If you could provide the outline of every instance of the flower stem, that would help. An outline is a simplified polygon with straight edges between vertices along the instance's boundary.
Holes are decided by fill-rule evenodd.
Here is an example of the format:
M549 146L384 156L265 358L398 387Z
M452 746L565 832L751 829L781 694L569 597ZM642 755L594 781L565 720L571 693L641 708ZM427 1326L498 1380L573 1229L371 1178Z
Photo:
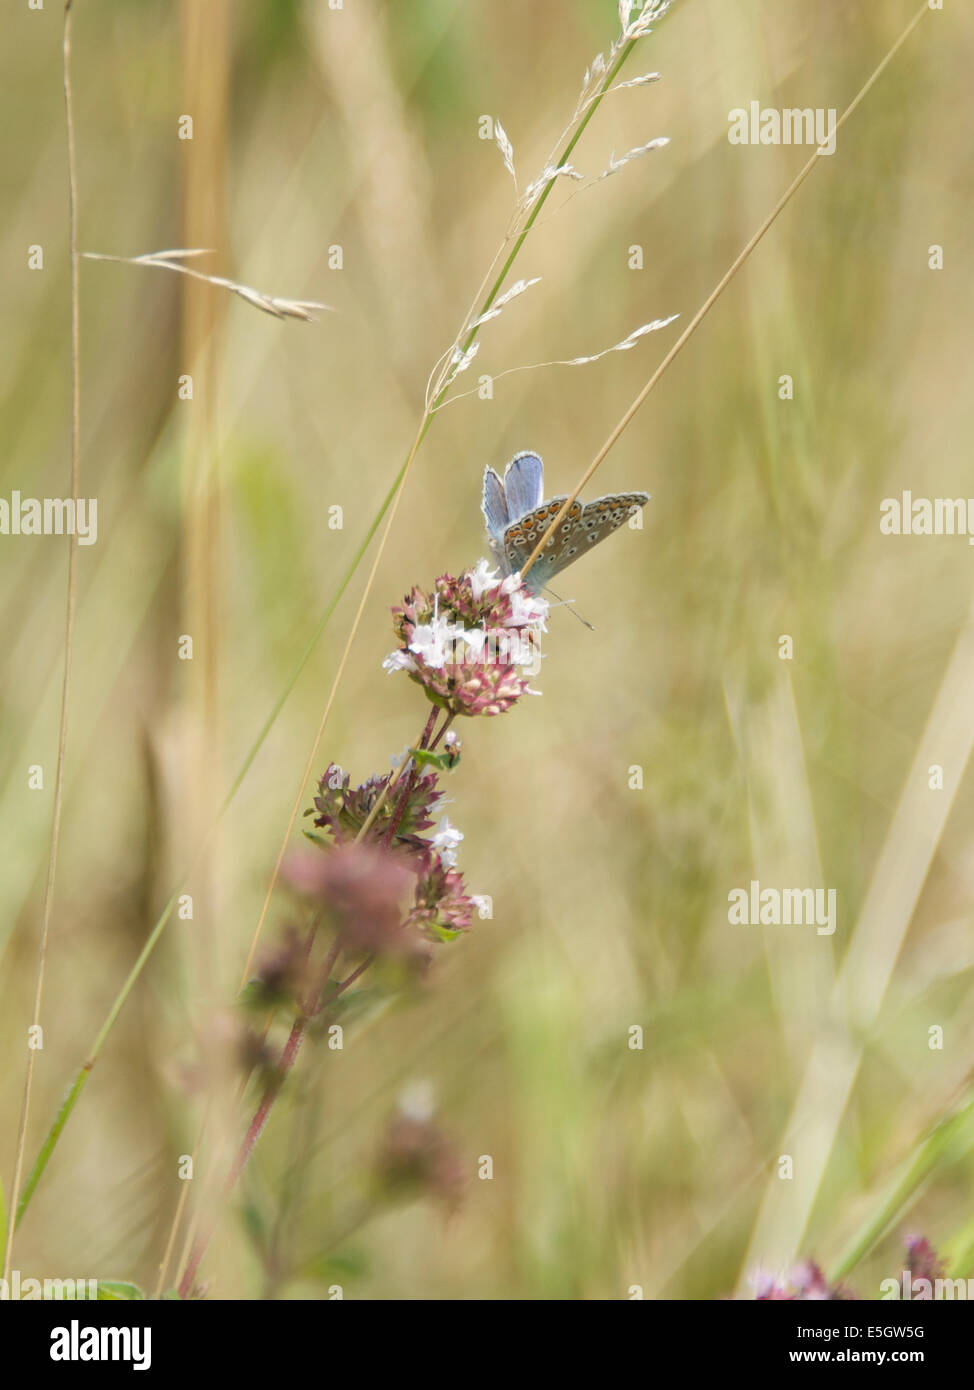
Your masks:
M288 1073L295 1061L303 1039L307 1021L303 1013L296 1018L278 1063L275 1076L266 1089L239 1149L225 1185L225 1193L229 1194L236 1184L262 1132L274 1102ZM198 1267L208 1247L213 1231L212 1226L204 1235L198 1238L194 1245L178 1287L180 1297L186 1299L191 1292Z
M348 977L336 985L332 994L322 1003L321 1007L330 1004L356 982L370 965L374 962L375 956L369 956L354 969Z
M330 978L336 962L343 948L343 944L340 932L336 937L329 950L321 970L318 983L304 1010L306 1016L311 1017L321 1009L321 999L325 988Z
M390 820L383 842L386 847L390 846L401 824L411 794L419 774L418 767L414 764L409 771ZM419 743L418 748L426 750L430 745L430 740L440 711L435 705L429 716Z
M429 746L431 751L435 749L452 724L455 718L455 713L451 711L431 742Z

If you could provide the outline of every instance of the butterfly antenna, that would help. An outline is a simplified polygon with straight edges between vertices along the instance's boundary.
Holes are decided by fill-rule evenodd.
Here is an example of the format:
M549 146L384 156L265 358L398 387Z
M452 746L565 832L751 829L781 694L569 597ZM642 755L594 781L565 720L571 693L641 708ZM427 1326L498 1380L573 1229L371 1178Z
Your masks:
M572 615L588 629L594 631L594 626L581 616L572 605L575 603L575 600L565 600L559 597L549 586L545 586L546 592L550 593L557 601L559 605L567 606Z

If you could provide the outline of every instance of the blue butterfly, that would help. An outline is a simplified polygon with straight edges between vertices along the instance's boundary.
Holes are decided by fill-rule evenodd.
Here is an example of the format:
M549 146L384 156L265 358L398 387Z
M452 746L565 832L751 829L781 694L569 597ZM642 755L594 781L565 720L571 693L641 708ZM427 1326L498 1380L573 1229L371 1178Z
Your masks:
M506 576L520 570L566 499L566 494L543 501L543 466L541 458L533 452L520 452L508 464L502 479L492 467L485 468L482 505L491 551ZM536 594L546 587L550 579L618 528L650 499L645 491L606 495L584 504L575 499L523 581L530 592Z

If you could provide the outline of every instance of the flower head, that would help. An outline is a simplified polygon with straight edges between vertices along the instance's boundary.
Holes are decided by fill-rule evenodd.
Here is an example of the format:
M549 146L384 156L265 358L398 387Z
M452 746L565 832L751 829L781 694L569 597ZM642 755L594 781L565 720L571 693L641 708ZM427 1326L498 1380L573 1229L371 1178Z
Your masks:
M474 902L466 893L462 874L446 862L438 852L430 848L426 853L417 876L414 904L409 917L409 922L430 939L442 941L453 939L457 934L468 929L476 909Z
M375 1165L375 1173L381 1188L388 1197L413 1197L429 1195L444 1201L448 1207L456 1207L464 1185L463 1167L454 1145L436 1122L431 1099L427 1097L425 1093L414 1096L404 1093L396 1110L389 1120L381 1142Z
M914 1282L924 1278L932 1283L945 1275L945 1266L927 1239L916 1235L911 1235L906 1238L907 1266Z
M829 1285L819 1265L814 1260L803 1260L785 1275L774 1275L759 1270L751 1279L756 1301L842 1301L855 1300L857 1296L853 1291L839 1284Z
M496 586L498 582L498 571L490 568L490 562L482 557L468 575L470 582L472 594L475 601L479 601L488 590Z
M258 962L247 1000L261 1007L297 1000L307 983L308 952L293 923L289 923L284 929L278 942L264 951Z
M329 912L348 951L381 954L398 953L404 914L403 906L411 880L408 868L392 851L375 844L354 842L337 845L326 853L305 853L294 857L285 866L285 877L295 889L314 900Z
M536 636L544 630L548 604L523 590L517 575L501 579L484 559L458 579L445 574L436 580L432 597L416 587L393 611L394 629L401 646L382 663L387 671L405 670L425 690L430 701L456 715L496 715L507 711L529 688L518 669L535 661Z
M417 767L404 769L396 786L376 809L377 801L389 778L377 777L354 789L347 774L333 763L321 779L314 802L315 825L330 832L329 838L310 836L319 849L292 856L284 865L284 877L293 889L327 912L348 950L427 963L430 942L450 941L470 926L476 907L465 891L463 875L455 868L458 848L464 836L443 814L432 837L419 833L430 828L443 803L435 771L421 775ZM459 756L459 740L444 738L444 749L455 761ZM372 814L365 836L358 838Z
M353 789L350 784L350 775L332 763L318 783L318 795L314 798L313 811L317 812L313 822L316 827L329 830L337 843L352 841L358 836L390 779L390 775L372 777L365 783ZM442 799L435 771L415 777L408 785L408 796L396 830L395 841L408 842L433 825L433 813L437 811ZM403 785L401 781L396 793L384 799L372 824L373 838L380 840L388 829Z
M439 854L444 864L450 867L456 866L457 852L459 844L464 838L464 834L450 824L448 817L443 816L435 833L431 838L431 844Z

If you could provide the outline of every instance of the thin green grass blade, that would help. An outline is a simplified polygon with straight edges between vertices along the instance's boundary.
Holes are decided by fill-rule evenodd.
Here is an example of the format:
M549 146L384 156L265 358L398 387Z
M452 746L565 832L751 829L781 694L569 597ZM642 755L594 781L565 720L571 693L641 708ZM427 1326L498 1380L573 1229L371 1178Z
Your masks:
M916 1197L936 1172L969 1157L974 1151L974 1097L959 1112L940 1121L920 1143L894 1179L885 1197L855 1235L844 1253L830 1271L830 1283L845 1278L896 1223L904 1219ZM968 1235L970 1244L974 1243L974 1223Z

